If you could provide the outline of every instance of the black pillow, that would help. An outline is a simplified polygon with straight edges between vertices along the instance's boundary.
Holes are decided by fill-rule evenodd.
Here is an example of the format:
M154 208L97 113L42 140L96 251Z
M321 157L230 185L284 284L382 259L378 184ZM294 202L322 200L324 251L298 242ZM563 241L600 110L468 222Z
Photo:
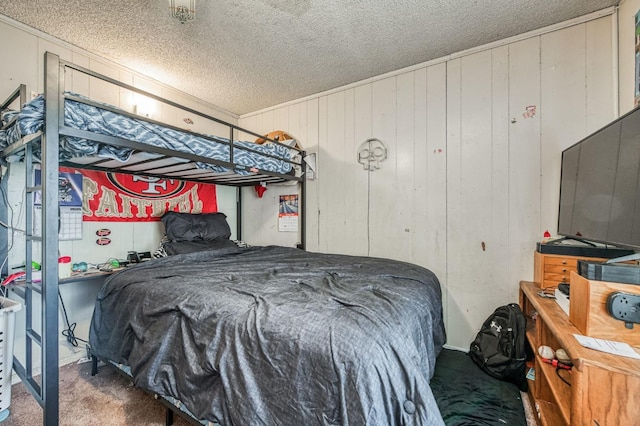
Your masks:
M166 238L170 241L208 241L229 239L231 234L230 228L226 220L226 215L222 213L210 213L196 214L173 212L168 212L163 215L161 219L165 227Z
M184 254L202 251L213 251L220 252L220 254L229 253L235 253L241 249L232 241L227 239L221 239L223 240L203 241L190 241L170 242L164 243L164 248L167 255L171 255Z

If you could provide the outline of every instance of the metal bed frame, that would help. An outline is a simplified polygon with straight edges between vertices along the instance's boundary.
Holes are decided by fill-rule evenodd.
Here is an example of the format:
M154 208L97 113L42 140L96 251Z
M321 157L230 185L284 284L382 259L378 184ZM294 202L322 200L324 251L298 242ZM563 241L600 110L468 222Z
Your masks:
M196 163L212 164L235 170L248 168L233 163L233 149L247 149L234 143L234 135L241 132L258 137L263 136L182 105L61 59L56 55L46 51L44 64L45 68L44 94L46 101L44 130L24 137L3 150L1 158L23 151L26 172L25 213L25 265L30 265L33 259L33 242L41 242L41 283L33 283L31 268L26 268L26 282L24 287L14 287L14 291L25 301L26 352L24 365L14 358L14 370L43 409L43 425L57 425L59 417L58 370L59 359L58 294L58 171L60 165L77 168L168 178L232 186L237 187L237 239L242 239L242 216L241 187L265 183L297 181L300 188L300 248L305 249L305 212L306 180L304 174L304 151L297 150L299 161L290 160L291 166L300 168L299 176L252 169L250 174L220 173L197 168ZM64 101L69 99L109 110L105 105L64 93L66 70L71 70L113 84L117 89L122 88L225 126L229 129L229 160L224 161L147 145L133 141L71 128L64 125ZM59 144L61 136L79 137L98 142L132 149L136 152L152 153L157 155L152 159L136 159L134 154L131 161L114 168L116 161L94 158L83 158L81 162L59 161ZM33 235L33 207L34 193L42 191L42 235ZM35 142L41 142L41 185L34 185L32 149ZM18 99L22 105L27 101L26 86L22 85L0 106L3 111ZM42 307L41 334L34 328L33 302L40 295ZM40 384L34 377L33 349L40 346L41 358ZM114 112L181 131L182 129L112 108ZM11 121L4 128L15 124ZM273 143L279 142L269 139Z

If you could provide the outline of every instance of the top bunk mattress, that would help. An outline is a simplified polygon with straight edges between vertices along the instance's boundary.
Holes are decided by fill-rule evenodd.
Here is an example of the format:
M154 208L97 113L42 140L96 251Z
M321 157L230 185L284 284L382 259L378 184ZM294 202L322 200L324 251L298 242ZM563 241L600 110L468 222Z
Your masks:
M65 93L80 100L86 100L92 104L65 98L64 104L64 126L141 143L154 147L167 149L209 158L221 162L234 163L233 168L211 163L200 162L196 163L198 168L211 170L217 173L224 173L232 170L239 174L250 174L258 170L286 174L292 172L292 151L285 145L270 143L260 145L252 142L230 140L219 136L201 135L185 131L180 131L151 122L117 113L119 109L110 105L97 103L77 94ZM0 131L0 148L4 149L23 137L43 130L45 114L45 98L41 95L24 104L22 110L5 113L2 118L3 124L15 119L15 123L6 129ZM67 136L60 136L60 162L83 157L98 157L126 162L135 151L130 148L112 145L83 138ZM39 159L40 149L38 145L34 149L34 155ZM21 158L11 157L7 161L16 161ZM233 145L233 160L231 156L230 145Z

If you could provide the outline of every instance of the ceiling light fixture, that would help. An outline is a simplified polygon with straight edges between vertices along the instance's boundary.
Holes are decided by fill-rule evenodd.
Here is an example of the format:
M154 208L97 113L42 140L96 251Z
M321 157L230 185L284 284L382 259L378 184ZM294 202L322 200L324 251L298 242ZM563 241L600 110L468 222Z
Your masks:
M188 21L193 20L195 16L195 0L170 0L171 16L179 20L179 22L183 24Z

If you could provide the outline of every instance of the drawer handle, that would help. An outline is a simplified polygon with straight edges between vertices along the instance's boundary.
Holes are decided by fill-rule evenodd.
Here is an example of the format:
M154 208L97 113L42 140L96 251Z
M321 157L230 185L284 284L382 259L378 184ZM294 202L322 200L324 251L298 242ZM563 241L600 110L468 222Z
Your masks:
M563 260L562 263L564 265L568 264L567 263L566 260Z
M563 267L562 272L566 272L568 271L564 268Z

